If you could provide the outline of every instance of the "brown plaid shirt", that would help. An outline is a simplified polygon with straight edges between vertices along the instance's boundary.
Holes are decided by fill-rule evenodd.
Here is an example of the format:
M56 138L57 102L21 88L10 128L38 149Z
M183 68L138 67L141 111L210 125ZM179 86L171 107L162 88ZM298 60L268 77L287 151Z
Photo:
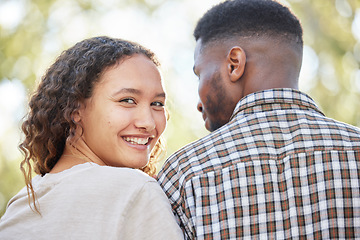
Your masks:
M248 95L239 102L229 123L207 136L184 147L169 158L158 176L158 181L169 198L176 216L188 239L301 239L360 238L360 129L325 117L310 97L298 91L289 89L272 89Z

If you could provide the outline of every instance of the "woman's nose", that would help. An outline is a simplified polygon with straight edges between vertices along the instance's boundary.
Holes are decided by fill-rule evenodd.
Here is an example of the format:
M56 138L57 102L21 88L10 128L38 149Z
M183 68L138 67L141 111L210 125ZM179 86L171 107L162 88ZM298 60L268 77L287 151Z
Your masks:
M137 113L136 122L135 120L135 125L137 128L146 129L146 131L152 131L156 126L155 120L153 116L152 111L151 109L143 108L141 108Z

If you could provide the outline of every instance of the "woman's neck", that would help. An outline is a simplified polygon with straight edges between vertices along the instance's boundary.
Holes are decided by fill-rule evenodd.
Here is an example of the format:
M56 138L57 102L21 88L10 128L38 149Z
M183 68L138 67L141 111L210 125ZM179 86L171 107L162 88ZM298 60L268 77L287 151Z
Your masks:
M69 169L76 165L81 164L88 162L92 162L97 164L100 165L106 165L100 158L95 155L81 137L80 137L75 141L68 139L65 146L64 151L60 158L53 168L51 169L50 173L56 173L61 172L67 169Z

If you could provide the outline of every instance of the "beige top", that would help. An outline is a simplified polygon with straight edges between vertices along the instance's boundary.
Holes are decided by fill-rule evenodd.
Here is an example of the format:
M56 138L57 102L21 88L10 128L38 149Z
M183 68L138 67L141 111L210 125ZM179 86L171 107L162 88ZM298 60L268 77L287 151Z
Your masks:
M87 239L183 239L183 235L174 217L167 198L155 180L139 170L124 168L107 167L89 163L85 163L56 174L47 174L43 177L37 176L33 179L33 185L37 195L42 216L32 211L29 206L26 188L22 190L10 200L6 211L0 221L0 239Z

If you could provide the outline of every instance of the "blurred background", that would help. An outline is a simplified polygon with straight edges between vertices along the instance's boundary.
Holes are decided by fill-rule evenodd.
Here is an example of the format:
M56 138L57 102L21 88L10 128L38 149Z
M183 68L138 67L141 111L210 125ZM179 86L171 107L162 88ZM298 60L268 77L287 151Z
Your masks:
M208 134L203 125L201 115L196 111L197 97L197 79L192 71L195 41L191 35L197 21L208 8L222 1L216 0L64 0L0 0L0 217L5 210L8 200L25 185L19 166L22 156L17 147L23 137L20 132L21 121L27 110L28 97L47 68L63 50L86 38L101 35L122 38L138 42L153 50L161 60L164 79L169 98L168 105L171 116L165 135L167 142L167 156L186 144ZM312 96L327 116L360 127L360 0L279 0L290 7L302 22L304 30L304 56L300 82L300 89Z

